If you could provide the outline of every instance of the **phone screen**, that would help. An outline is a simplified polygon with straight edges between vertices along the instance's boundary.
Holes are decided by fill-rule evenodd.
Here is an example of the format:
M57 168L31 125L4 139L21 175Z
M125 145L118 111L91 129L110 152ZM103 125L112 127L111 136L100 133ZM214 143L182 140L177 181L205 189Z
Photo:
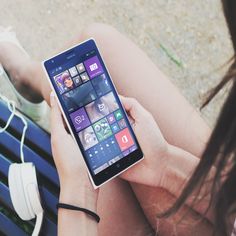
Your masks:
M76 140L80 147L90 173L95 185L99 185L116 175L142 158L143 154L129 122L127 115L122 106L114 86L94 41L91 39L83 43L44 62L47 73L53 87L58 97L65 115Z

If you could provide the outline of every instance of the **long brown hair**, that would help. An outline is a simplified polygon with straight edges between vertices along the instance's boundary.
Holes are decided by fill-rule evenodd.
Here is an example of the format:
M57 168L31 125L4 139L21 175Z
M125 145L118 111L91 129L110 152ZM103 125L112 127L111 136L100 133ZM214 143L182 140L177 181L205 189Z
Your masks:
M167 217L177 212L187 199L193 192L197 186L201 185L206 179L211 168L215 166L216 171L213 179L211 193L212 201L210 201L210 206L215 210L214 229L214 235L226 236L231 234L232 230L229 226L229 220L232 215L236 213L236 79L236 58L235 54L236 50L236 0L222 0L222 5L232 41L234 53L228 72L217 86L211 91L210 95L203 105L204 106L208 104L211 100L222 88L225 85L230 81L232 82L232 87L221 111L215 127L206 148L198 165L190 179L186 185L182 193L173 206L162 215L162 217ZM222 176L225 171L226 167L229 163L229 160L233 160L223 182L222 181Z

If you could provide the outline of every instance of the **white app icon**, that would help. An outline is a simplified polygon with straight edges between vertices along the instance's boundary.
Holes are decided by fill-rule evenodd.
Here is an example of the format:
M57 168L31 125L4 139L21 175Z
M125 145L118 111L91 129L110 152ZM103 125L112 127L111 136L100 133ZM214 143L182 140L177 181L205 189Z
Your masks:
M97 63L95 63L89 66L91 71L93 71L97 69L98 69L98 67Z
M85 69L83 63L81 63L76 66L80 74L81 73L85 71Z
M84 138L86 143L89 144L94 141L93 136L89 133L85 134L85 137Z
M100 111L103 111L105 107L105 104L103 102L102 104L98 104L98 107Z
M79 124L86 119L84 117L83 115L79 116L76 116L75 119L75 123L78 124Z
M128 139L126 135L124 135L124 137L123 135L121 139L123 143L128 143Z
M73 67L69 69L69 70L71 77L73 77L77 75L78 73L76 69L76 67Z

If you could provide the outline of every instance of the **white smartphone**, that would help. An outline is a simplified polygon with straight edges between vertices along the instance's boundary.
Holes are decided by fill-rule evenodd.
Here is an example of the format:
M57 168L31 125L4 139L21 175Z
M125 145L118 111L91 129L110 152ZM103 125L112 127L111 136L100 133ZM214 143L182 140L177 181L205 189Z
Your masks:
M90 178L95 189L143 159L143 154L137 139L130 124L126 113L122 105L110 76L94 40L90 39L44 61L43 66L51 86L55 93L65 120L71 133L75 141L79 146L86 164Z

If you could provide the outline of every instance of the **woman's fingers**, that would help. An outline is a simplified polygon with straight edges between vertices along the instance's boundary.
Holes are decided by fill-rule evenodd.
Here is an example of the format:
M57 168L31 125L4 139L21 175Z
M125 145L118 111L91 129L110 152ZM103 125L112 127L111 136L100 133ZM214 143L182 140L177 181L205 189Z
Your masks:
M53 92L52 91L50 95L51 111L51 133L52 137L59 136L59 137L63 136L67 133L64 127L63 121L60 110L57 103L55 96Z
M136 99L122 96L123 95L119 95L121 101L125 109L134 120L137 121L144 116L150 114Z

